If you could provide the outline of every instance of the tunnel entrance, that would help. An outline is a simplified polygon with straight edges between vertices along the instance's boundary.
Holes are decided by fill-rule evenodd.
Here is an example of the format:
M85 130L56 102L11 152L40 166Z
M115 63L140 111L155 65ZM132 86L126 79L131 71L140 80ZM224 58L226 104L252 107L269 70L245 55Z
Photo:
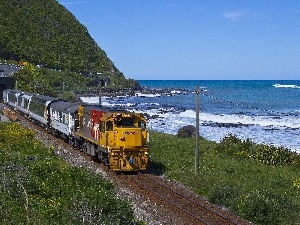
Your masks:
M3 102L3 91L7 89L14 89L15 85L15 79L11 77L0 77L0 102Z

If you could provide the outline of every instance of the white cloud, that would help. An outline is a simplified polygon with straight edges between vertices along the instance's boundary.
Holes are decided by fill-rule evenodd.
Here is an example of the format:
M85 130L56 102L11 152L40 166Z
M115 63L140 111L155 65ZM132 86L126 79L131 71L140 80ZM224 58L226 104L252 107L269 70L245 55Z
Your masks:
M223 15L225 18L231 21L238 21L246 16L246 12L242 11L231 11L229 12L225 12Z

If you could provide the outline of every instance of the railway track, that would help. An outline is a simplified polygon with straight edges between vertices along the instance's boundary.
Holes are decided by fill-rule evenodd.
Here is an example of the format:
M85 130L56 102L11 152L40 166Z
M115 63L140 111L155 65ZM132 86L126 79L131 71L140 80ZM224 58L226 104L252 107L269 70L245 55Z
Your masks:
M131 185L131 189L135 184L140 190L140 191L146 194L155 200L161 202L162 205L167 208L186 220L185 224L222 225L231 225L250 224L250 223L239 218L234 215L219 208L207 202L203 199L199 197L188 195L185 190L176 189L171 185L169 185L162 179L150 174L140 174L136 175L123 175L121 178Z

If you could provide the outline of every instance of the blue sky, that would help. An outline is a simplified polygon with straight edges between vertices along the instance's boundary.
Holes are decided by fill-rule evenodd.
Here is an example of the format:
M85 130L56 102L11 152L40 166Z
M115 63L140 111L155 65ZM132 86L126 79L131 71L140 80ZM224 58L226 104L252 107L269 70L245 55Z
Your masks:
M223 80L234 79L248 80L255 79L299 79L300 75L300 0L220 0L216 1L210 0L57 0L67 9L87 28L89 33L114 63L119 70L124 73L125 77L140 80L146 79L151 80L155 79L166 80L174 79L185 80L212 80L219 79Z

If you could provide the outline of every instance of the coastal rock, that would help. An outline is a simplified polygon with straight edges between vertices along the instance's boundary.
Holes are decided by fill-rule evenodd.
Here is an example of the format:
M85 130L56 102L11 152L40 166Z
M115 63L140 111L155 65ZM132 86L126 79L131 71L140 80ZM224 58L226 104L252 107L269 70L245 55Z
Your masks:
M192 125L189 125L181 127L178 131L177 137L184 138L191 137L196 135L196 127Z

